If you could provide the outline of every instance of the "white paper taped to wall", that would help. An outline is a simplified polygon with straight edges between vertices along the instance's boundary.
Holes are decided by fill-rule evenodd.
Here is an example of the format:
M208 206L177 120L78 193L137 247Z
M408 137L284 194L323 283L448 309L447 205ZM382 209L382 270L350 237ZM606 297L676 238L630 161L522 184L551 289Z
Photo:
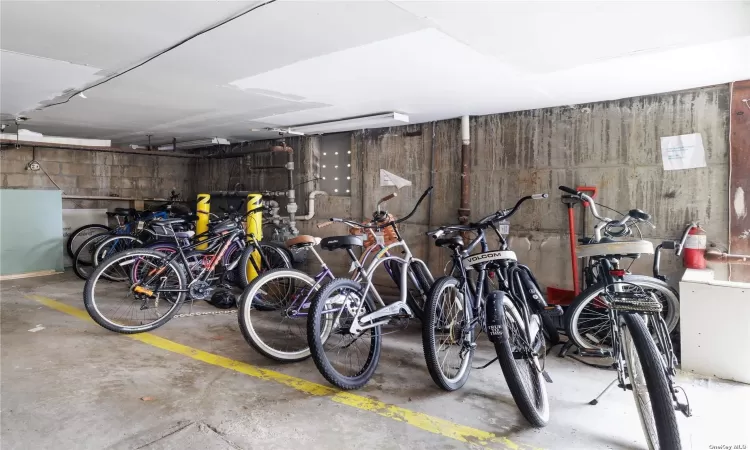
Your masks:
M664 170L676 170L706 167L705 151L703 145L701 133L695 133L692 134L664 137L661 138L661 148Z
M380 187L389 186L396 186L398 190L404 187L413 185L410 181L403 178L395 175L382 169L380 171Z

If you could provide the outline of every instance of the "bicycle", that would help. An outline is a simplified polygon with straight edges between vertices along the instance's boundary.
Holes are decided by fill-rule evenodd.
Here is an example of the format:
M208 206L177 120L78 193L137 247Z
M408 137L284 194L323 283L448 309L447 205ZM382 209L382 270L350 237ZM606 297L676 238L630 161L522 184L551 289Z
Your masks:
M377 252L367 267L355 261L355 269L361 272L359 282L348 279L338 278L325 285L313 299L308 310L307 339L314 362L321 374L332 384L344 390L356 389L365 385L373 375L379 361L381 348L381 327L396 319L409 319L415 317L413 310L421 307L413 298L424 299L433 281L430 272L424 262L414 257L405 241L398 231L397 225L411 218L433 187L430 187L422 194L411 212L401 219L382 221L389 213L380 210L380 202L371 224L363 224L340 218L332 218L330 222L347 224L352 227L379 231L391 226L398 239ZM391 260L398 265L400 296L399 300L389 305L385 304L373 284L372 277L377 267ZM343 249L355 260L353 249L363 247L363 240L356 235L328 237L320 246L329 251ZM408 296L408 281L411 277L422 295ZM385 254L399 248L403 253L404 258ZM347 367L348 363L354 364L358 367ZM327 355L329 349L335 354Z
M453 274L437 279L430 292L425 310L426 318L422 324L423 349L428 369L434 382L444 390L451 391L461 388L468 379L479 332L486 330L498 356L482 367L486 367L498 360L512 396L523 416L533 427L544 427L549 419L549 403L545 383L550 379L544 368L545 353L544 310L547 306L529 269L518 263L515 253L509 249L507 242L495 224L514 215L525 201L548 198L547 193L522 197L513 208L500 210L472 224L444 226L427 234L435 239L435 246L449 248L454 266ZM493 229L499 241L499 249L490 252L485 232ZM459 234L443 237L447 233L476 234L467 245ZM491 292L490 277L495 275L499 289ZM481 253L470 254L478 245ZM470 277L469 271L477 275ZM553 325L552 332L558 334Z
M245 232L241 225L243 219L248 215L261 210L262 206L244 214L234 214L229 218L213 225L207 239L185 246L177 244L177 251L170 254L150 249L136 248L112 255L102 262L90 276L84 288L84 304L89 315L100 325L112 331L128 334L153 330L170 320L177 312L186 298L193 300L207 299L223 282L224 276L217 274L216 270L230 246L238 241L244 241ZM253 235L239 258L247 257L257 273L272 269L268 259ZM172 218L158 222L176 242L181 238L174 230L173 226L184 223L184 219ZM208 244L208 251L193 251L201 244ZM252 255L257 250L260 256L260 264L256 263ZM124 317L107 317L115 314L124 309ZM118 283L107 282L112 279L126 281ZM225 272L234 268L230 266L224 268ZM234 260L233 266L242 262ZM102 311L107 308L107 315Z
M118 225L114 229L108 225L94 224L88 224L78 228L70 233L66 242L66 250L71 259L75 259L78 250L84 242L95 235L104 234L110 234L114 232L119 232L119 234L131 234L132 221L139 216L145 215L148 211L139 212L131 208L115 208L114 212L107 212L108 217L117 221ZM149 212L154 213L154 217L167 218L171 215L190 215L190 210L183 205L177 203L180 195L173 190L170 193L169 199L166 203L157 206Z
M675 410L681 411L686 417L690 417L691 411L685 392L675 384L677 358L674 353L666 322L662 316L662 305L654 295L638 285L625 280L625 271L617 268L617 261L624 256L636 258L641 254L654 252L651 242L641 240L619 241L600 241L586 246L584 255L597 259L600 265L604 288L599 298L605 303L611 348L605 351L613 359L617 377L590 404L595 405L617 384L620 388L633 392L642 427L650 449L680 449L681 445ZM610 221L610 227L620 228L623 236L629 235L630 224L647 221L650 217L641 211L633 210L618 222ZM601 220L595 205L588 195L560 185L560 190L590 202L593 215ZM684 403L676 396L681 391L686 399ZM599 231L603 229L597 226L596 237L600 237Z
M637 259L641 253L612 255L605 257L589 254L591 249L598 251L597 245L616 243L615 239L633 236L632 229L628 224L646 223L654 227L650 222L650 215L638 209L632 209L619 220L614 220L600 215L596 203L588 195L581 193L581 198L590 205L590 211L599 222L595 227L593 237L581 239L577 252L579 258L589 257L589 263L584 269L584 278L587 287L574 299L567 309L563 318L566 332L571 342L577 346L585 356L602 356L611 345L607 321L606 302L602 301L602 295L607 286L603 275L606 271L602 266L603 259L608 258L613 262L618 270L621 259ZM625 272L622 280L628 282L622 289L634 289L628 286L639 286L656 296L662 305L662 313L670 333L677 327L679 320L679 294L666 283L666 279L659 274L659 255L657 250L653 268L654 276L635 275ZM649 242L641 240L648 254L655 254L654 248ZM665 241L656 249L675 247L674 241ZM579 197L566 191L570 196Z
M305 331L307 318L307 311L313 298L324 284L335 279L334 274L315 249L315 245L327 246L327 238L323 239L307 235L302 235L289 240L284 244L292 251L309 250L321 265L321 271L313 277L302 271L288 268L271 270L255 278L244 291L238 301L238 320L240 329L246 341L258 352L271 359L282 362L296 362L309 358L310 352ZM368 248L359 259L359 264L364 265L383 245L379 243ZM357 280L361 272L355 269L352 279ZM317 226L321 228L331 224L328 222Z

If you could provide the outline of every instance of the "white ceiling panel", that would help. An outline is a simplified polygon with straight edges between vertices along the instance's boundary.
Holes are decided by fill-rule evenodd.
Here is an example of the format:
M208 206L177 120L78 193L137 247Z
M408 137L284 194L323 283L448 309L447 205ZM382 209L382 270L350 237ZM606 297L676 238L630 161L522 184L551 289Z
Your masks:
M639 52L660 50L724 40L750 34L750 1L711 1L525 1L397 1L396 4L429 22L445 33L485 54L532 72L544 73L624 56Z
M449 118L467 114L477 115L604 100L669 91L750 78L750 1L583 2L427 1L276 1L201 35L143 65L86 91L87 98L74 97L67 103L36 111L40 103L65 99L65 89L90 87L99 78L124 71L198 32L261 3L257 1L1 1L0 8L1 113L5 117L23 113L31 118L26 128L48 134L110 139L117 144L144 143L150 133L154 143L186 138L215 136L239 139L260 139L274 135L258 128L296 125L389 111L407 113L412 123Z
M64 90L83 85L99 78L96 74L99 69L41 57L2 50L0 54L0 112L10 114L34 108L40 101L54 97Z

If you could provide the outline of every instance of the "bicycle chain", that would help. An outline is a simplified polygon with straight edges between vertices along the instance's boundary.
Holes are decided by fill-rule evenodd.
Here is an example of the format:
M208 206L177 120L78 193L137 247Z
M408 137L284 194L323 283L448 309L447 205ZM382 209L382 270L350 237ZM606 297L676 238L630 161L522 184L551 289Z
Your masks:
M177 318L192 317L198 316L221 315L225 315L236 314L238 310L234 309L232 310L218 311L202 312L198 312L178 314L172 317L173 319Z

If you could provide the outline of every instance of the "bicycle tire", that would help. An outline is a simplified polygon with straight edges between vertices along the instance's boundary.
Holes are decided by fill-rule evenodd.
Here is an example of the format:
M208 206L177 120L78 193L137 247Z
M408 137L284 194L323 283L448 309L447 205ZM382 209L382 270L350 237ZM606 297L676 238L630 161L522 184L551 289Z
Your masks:
M260 264L261 273L270 270L278 268L285 268L292 269L292 261L287 257L286 249L277 244L273 243L260 242L260 251L264 252L270 266L266 268L266 264L262 258ZM250 281L248 277L248 270L252 265L249 260L256 249L254 245L248 243L240 257L238 266L239 270L239 275L238 280L240 287L245 288L249 285Z
M623 350L626 358L630 382L636 404L638 408L639 416L650 449L664 449L677 450L681 449L680 436L674 407L663 359L644 321L637 313L622 313L620 316L624 325L621 332L623 339ZM634 382L632 375L635 367L641 367L651 406L643 405L636 388L639 383ZM657 436L652 435L654 430L648 430L644 413L650 412ZM628 335L632 337L632 342L635 352L628 351ZM639 362L633 361L633 356L638 358ZM658 442L652 441L658 438Z
M441 366L441 359L444 363L447 358L440 357L437 345L436 329L447 319L442 296L449 288L457 289L460 283L459 279L449 276L445 276L436 280L429 294L422 323L422 336L423 350L427 367L434 382L442 389L448 391L454 391L462 387L468 379L472 368L471 364L473 359L474 349L470 348L464 359L463 357L455 377L448 377ZM464 303L459 309L468 313L468 317L464 319L467 323L471 322L471 306ZM461 346L464 338L463 332L458 338L453 339L453 330L451 325L450 336L451 340L456 340ZM471 328L470 342L474 343L474 332ZM459 301L457 296L454 301Z
M560 341L560 337L559 332L552 319L548 316L544 310L539 310L538 313L542 321L543 331L551 346L557 345ZM546 303L543 295L536 281L527 271L525 268L519 271L520 278L524 289L524 295L538 296L540 298ZM533 302L537 301L533 298L526 303L531 307L536 309Z
M75 259L75 254L82 243L90 237L95 234L108 233L112 231L112 228L108 226L99 224L89 224L78 228L72 232L68 237L66 244L66 249L67 253L71 259ZM103 230L92 234L84 238L78 246L75 245L75 242L79 235L90 230L97 229Z
M310 351L309 344L306 348L291 352L285 352L275 348L265 342L263 338L259 336L253 324L252 318L255 311L253 307L253 300L264 287L275 279L286 277L294 278L312 287L316 285L315 279L300 270L283 268L270 270L256 277L243 292L238 301L239 306L238 315L239 327L247 343L262 355L279 362L296 362L304 360L310 357ZM311 300L320 288L319 285L308 299ZM298 320L306 320L306 316ZM306 333L302 338L307 338Z
M370 336L371 347L368 353L366 361L360 371L353 376L346 376L339 373L329 360L325 352L324 344L329 336L322 335L325 330L322 324L323 309L331 295L338 290L345 289L362 294L362 288L360 284L348 279L335 279L323 287L314 298L308 311L307 333L308 343L314 363L323 377L332 384L344 390L351 390L363 387L373 376L380 358L382 337L379 325L366 331ZM364 301L365 314L371 312L375 309L374 304L369 296Z
M502 338L493 344L505 379L512 396L520 412L533 427L540 428L545 426L549 420L549 400L546 389L546 382L542 375L534 368L526 368L531 372L529 380L538 395L530 393L521 380L522 374L517 365L510 342L510 329L508 325L509 321L514 321L512 316L505 310L505 318L502 322ZM537 372L535 376L532 372Z
M129 247L127 246L137 244L139 247L143 245L143 241L131 235L113 235L98 243L93 255L93 263L96 268L102 261L112 254L131 249L136 247ZM107 249L107 245L113 245L114 248ZM127 241L132 241L132 244L128 244ZM121 240L123 240L120 242L111 243Z
M87 280L88 278L95 269L93 258L94 252L99 241L111 236L109 233L103 233L92 236L81 245L76 252L73 261L73 269L76 276L83 280Z
M581 320L581 314L588 304L593 301L604 289L604 284L596 284L591 286L578 295L566 310L563 319L566 332L569 339L581 349L590 350L599 348L610 349L611 345L599 345L593 338L584 336L579 329L579 324ZM653 277L638 275L626 275L623 281L635 284L649 290L657 291L664 297L666 305L665 321L670 333L677 327L679 320L679 314L680 306L678 293L666 283ZM608 320L604 314L600 320Z
M188 293L179 293L175 299L167 301L171 306L167 313L160 318L148 324L137 326L125 326L116 324L102 314L97 305L95 292L98 282L107 283L106 279L102 280L101 274L111 266L117 265L122 266L121 262L130 257L147 256L160 260L166 260L164 254L155 251L143 249L132 249L114 255L106 260L96 268L87 281L84 287L84 305L90 317L98 324L106 329L123 334L132 334L150 331L163 325L170 320L179 310ZM181 266L172 261L167 265L177 277L179 284L179 289L187 289L187 278ZM124 283L110 283L116 286L124 286Z

